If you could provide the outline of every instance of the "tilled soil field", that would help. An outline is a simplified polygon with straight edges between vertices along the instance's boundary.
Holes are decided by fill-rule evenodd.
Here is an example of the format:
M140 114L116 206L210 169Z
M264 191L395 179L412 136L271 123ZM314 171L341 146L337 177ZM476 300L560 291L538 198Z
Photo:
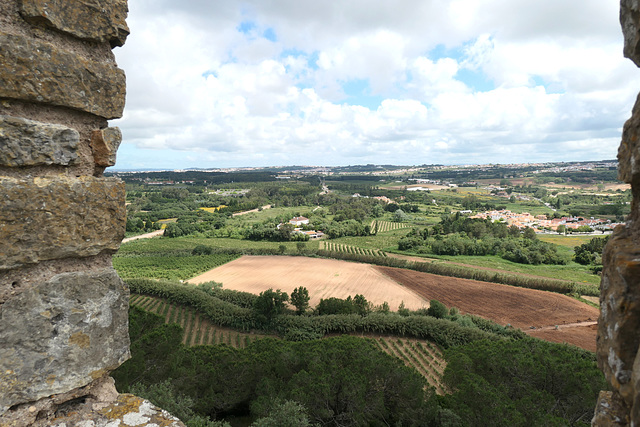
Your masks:
M391 310L396 310L403 301L406 308L413 310L429 306L428 302L409 289L397 283L371 265L336 260L301 257L279 256L244 256L189 280L190 283L198 284L207 281L214 281L222 283L224 288L257 294L270 288L279 289L289 294L297 287L304 286L309 290L311 307L318 304L321 298L337 297L342 299L360 294L375 305L387 302Z
M580 323L591 324L598 319L598 309L566 296L554 293L464 279L441 276L409 270L387 267L375 267L390 278L406 287L427 300L435 299L450 307L457 307L463 313L478 315L496 322L502 325L509 324L535 336L556 342L567 342L594 352L596 332L595 327L574 325L561 329L561 325ZM535 331L546 327L551 327L542 331ZM559 329L554 329L557 324Z

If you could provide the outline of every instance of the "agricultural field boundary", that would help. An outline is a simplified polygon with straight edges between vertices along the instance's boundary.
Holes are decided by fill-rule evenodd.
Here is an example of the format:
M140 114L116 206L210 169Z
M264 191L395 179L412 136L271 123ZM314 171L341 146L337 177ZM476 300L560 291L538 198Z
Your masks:
M332 252L343 252L357 255L370 256L388 256L385 252L381 250L371 249L367 249L355 246L338 243L336 243L329 241L319 241L319 249L326 250Z
M252 310L229 302L234 291L226 295L220 294L221 298L215 297L191 285L147 279L126 279L133 294L161 297L174 304L188 306L198 311L216 325L227 327L244 332L254 332L266 334L276 334L286 339L296 341L321 338L330 334L353 334L357 333L394 335L429 340L443 348L464 344L485 339L493 340L508 338L522 339L525 335L519 330L494 324L484 319L476 319L472 316L472 327L462 325L454 321L421 315L404 316L375 312L362 316L355 314L343 314L310 316L278 315L266 324L257 318Z
M501 284L532 289L542 290L569 295L599 296L599 286L561 280L522 276L514 274L507 274L484 270L480 270L438 262L425 262L411 261L394 257L368 256L336 251L318 250L317 255L329 258L359 262L390 267L402 268L444 276L461 278Z
M179 325L183 332L182 344L189 346L204 345L227 345L241 350L257 340L265 338L274 338L273 335L245 333L215 325L207 319L204 315L192 308L171 303L163 298L137 294L131 294L130 305L161 316L166 324L174 323ZM427 340L410 339L393 336L381 336L370 334L352 334L352 335L371 339L381 351L399 359L406 365L414 369L426 379L427 383L435 389L437 394L446 394L442 379L446 363L442 350L435 344Z
M244 348L256 340L269 337L273 338L273 335L259 334L241 332L214 324L203 314L191 307L172 303L163 298L139 294L131 294L130 305L162 316L166 324L173 323L180 325L183 329L183 338L182 343L189 346L225 344L237 348Z
M374 234L402 229L406 228L410 228L413 226L409 223L387 221L373 220L370 225L371 233Z

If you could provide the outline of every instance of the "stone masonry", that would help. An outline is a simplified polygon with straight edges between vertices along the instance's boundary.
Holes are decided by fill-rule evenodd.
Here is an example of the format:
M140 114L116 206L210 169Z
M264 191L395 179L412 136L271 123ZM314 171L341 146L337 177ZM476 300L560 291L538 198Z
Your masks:
M631 184L633 197L630 214L625 225L616 228L603 253L603 270L600 301L601 313L598 324L597 348L598 364L611 386L612 392L601 392L592 425L597 426L640 426L640 221L640 95L633 108L631 117L624 125L621 145L618 152L619 168L619 179ZM640 67L640 2L636 0L621 0L620 20L624 37L624 55Z
M123 45L129 32L126 22L127 0L0 0L0 426L48 425L71 426L134 425L147 424L181 426L179 421L136 396L118 395L109 373L129 358L128 315L128 289L113 269L111 259L124 235L126 221L124 184L120 180L102 177L105 167L113 166L122 136L119 128L109 127L107 120L122 117L125 100L125 73L118 68L111 48Z

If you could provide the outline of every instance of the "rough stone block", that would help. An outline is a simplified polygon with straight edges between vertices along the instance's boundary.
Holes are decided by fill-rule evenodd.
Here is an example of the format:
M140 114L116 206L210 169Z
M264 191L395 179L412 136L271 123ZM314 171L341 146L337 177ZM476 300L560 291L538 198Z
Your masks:
M620 5L620 19L624 40L624 56L630 59L638 66L640 66L640 3L636 0L621 0Z
M126 220L124 183L116 178L106 178L84 177L79 178L57 177L55 178L32 178L28 179L0 178L0 270L14 268L46 260L73 257L94 256L104 251L114 252L118 249L124 235Z
M107 167L116 165L116 152L122 140L122 133L118 127L109 127L109 128L93 131L91 141L91 145L93 152L94 160L97 165Z
M67 107L87 112L108 119L121 118L125 102L125 73L112 64L91 61L84 57L49 44L20 36L0 33L0 96Z
M604 373L607 380L630 409L633 405L635 397L640 390L637 390L633 380L633 369L640 344L640 278L640 250L629 224L617 227L605 248L603 255L603 269L600 300L601 312L598 322L597 349L598 366Z
M640 177L640 95L639 95L633 108L632 113L632 117L625 122L623 129L622 140L618 150L618 160L619 162L618 177L621 181L629 183L633 182L634 177Z
M624 427L629 425L628 414L628 410L617 394L610 391L600 391L598 398L596 407L594 412L594 416L591 422L593 426Z
M0 115L0 165L14 167L40 165L69 165L75 163L78 157L77 151L79 140L79 134L76 130L63 126L39 122L18 118Z
M128 11L127 0L100 0L80 1L58 0L22 0L20 12L24 19L35 24L42 23L57 30L74 36L83 39L100 42L109 42L112 47L123 45L129 33L129 29L125 21Z
M0 306L0 410L0 415L15 404L34 401L44 397L81 387L113 370L129 358L128 317L128 289L112 268L90 272L63 273L27 290Z

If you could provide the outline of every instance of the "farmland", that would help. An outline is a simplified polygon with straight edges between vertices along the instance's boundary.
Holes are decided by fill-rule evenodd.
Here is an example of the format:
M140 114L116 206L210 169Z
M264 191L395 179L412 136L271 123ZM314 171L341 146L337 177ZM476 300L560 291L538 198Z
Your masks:
M276 257L246 256L191 279L190 283L199 283L212 280L223 283L225 288L248 292L256 294L270 288L279 289L289 293L302 283L309 291L312 307L321 299L330 297L345 298L360 293L377 306L386 301L394 311L402 302L409 310L428 306L428 300L435 299L450 307L456 307L462 312L481 316L503 325L508 324L526 331L559 325L593 322L598 318L598 310L572 298L554 293L471 280L440 276L409 270L329 260L324 260L295 257ZM595 350L595 330L577 326L551 335L563 341L591 350ZM257 278L254 271L261 271Z
M387 267L377 267L386 275L428 300L435 299L449 306L457 307L461 312L479 315L503 325L508 324L529 331L531 327L538 328L574 323L596 321L599 314L598 309L566 296L553 293L470 280L439 276L407 270ZM585 333L585 327L576 327L556 335L564 341L595 352L595 330L591 328ZM572 336L575 329L577 336ZM546 334L544 338L551 335Z
M446 364L442 351L435 345L428 341L384 336L386 337L378 337L375 341L378 348L384 352L400 359L408 366L413 368L425 378L430 386L434 387L438 394L445 394L446 390L443 384L442 378Z
M339 243L321 241L319 244L319 249L336 252L341 252L361 255L370 256L387 256L385 252L378 250L363 248L357 246L353 246Z
M193 284L211 281L223 283L224 288L257 294L270 288L279 289L290 294L297 286L305 286L309 291L311 306L317 305L321 298L346 298L360 293L375 305L387 302L392 310L396 310L403 301L406 308L414 310L428 305L428 301L390 279L372 266L368 265L335 260L281 256L243 256L243 257L189 280Z
M180 325L183 329L183 334L182 343L189 346L200 345L208 345L225 344L237 348L245 348L255 340L267 337L267 335L242 333L230 328L226 328L214 324L204 316L192 308L180 305L172 304L161 298L135 294L131 296L130 305L135 306L144 310L161 315L165 319L165 323L174 323Z
M149 312L155 313L163 317L165 323L174 323L180 325L183 331L182 344L189 346L202 345L218 345L222 344L236 348L245 348L257 340L273 336L261 334L239 332L212 324L205 316L191 308L169 303L161 298L135 294L131 296L130 304ZM391 336L360 335L372 339L380 350L399 359L408 366L413 368L424 377L428 384L434 387L439 394L444 394L444 387L442 383L442 377L446 363L441 349L431 342L424 340L399 338Z
M484 253L466 251L472 239L483 240L491 225L487 222L471 229L442 228L469 213L500 209L559 217L580 214L618 220L628 211L629 192L621 189L601 200L593 194L556 191L543 185L548 176L524 176L499 166L481 170L436 167L397 176L372 176L337 172L321 176L289 173L284 181L270 171L235 174L190 172L191 185L149 186L144 180L157 178L151 173L127 177L129 227L138 233L159 227L164 219L172 218L164 237L127 242L112 261L132 289L131 306L159 315L162 326L148 336L161 337L158 350L142 338L132 350L149 352L148 356L134 356L138 374L144 372L146 385L162 379L146 369L156 365L178 393L199 402L198 413L216 420L233 420L232 414L259 416L252 409L276 398L299 400L320 377L331 381L349 378L349 384L359 386L390 358L398 368L421 375L426 382L403 383L401 390L413 387L411 395L421 400L419 389L427 393L424 401L438 409L429 416L441 417L447 411L471 425L476 410L470 412L460 403L481 400L488 406L502 405L514 414L522 407L542 415L574 420L544 402L563 402L572 398L552 390L537 389L539 373L563 376L561 382L586 375L591 388L580 393L580 417L589 417L601 379L592 353L535 339L570 343L591 351L595 350L595 320L599 312L576 297L598 294L596 269L572 261L573 247L591 240L592 236L542 234L526 237L542 248L540 241L549 243L561 259L556 265L502 257L518 248ZM498 391L515 374L498 369L507 365L526 373L517 378L530 378L520 402ZM298 300L276 299L279 290L290 295L301 286L308 292L310 306L298 311ZM434 252L440 241L452 245L456 240L467 245L457 253ZM406 191L416 184L415 178L444 183L427 191ZM304 216L310 221L297 230L287 223L292 217ZM489 236L495 239L517 238L519 247L525 232L510 230L507 236ZM597 171L595 178L571 173L562 179L603 180ZM312 239L296 231L324 231L324 239ZM265 311L265 300L280 304L277 312ZM303 402L312 414L319 399L315 398ZM399 245L402 239L421 239L416 246ZM245 396L268 392L268 396L249 402ZM356 296L364 303L365 311L354 311ZM244 381L241 394L229 379ZM369 370L357 378L351 375L364 366ZM168 361L148 365L143 357ZM380 372L388 376L394 370L386 366ZM186 178L176 176L166 177L176 183ZM141 381L139 374L120 377ZM192 284L211 281L222 283L197 286ZM356 352L360 358L346 370ZM494 188L480 183L491 178ZM522 356L514 357L514 349L522 349ZM265 366L264 355L275 357ZM466 386L482 382L482 389ZM428 396L434 392L443 395L436 399ZM495 366L484 372L483 363ZM544 396L533 403L530 396Z

